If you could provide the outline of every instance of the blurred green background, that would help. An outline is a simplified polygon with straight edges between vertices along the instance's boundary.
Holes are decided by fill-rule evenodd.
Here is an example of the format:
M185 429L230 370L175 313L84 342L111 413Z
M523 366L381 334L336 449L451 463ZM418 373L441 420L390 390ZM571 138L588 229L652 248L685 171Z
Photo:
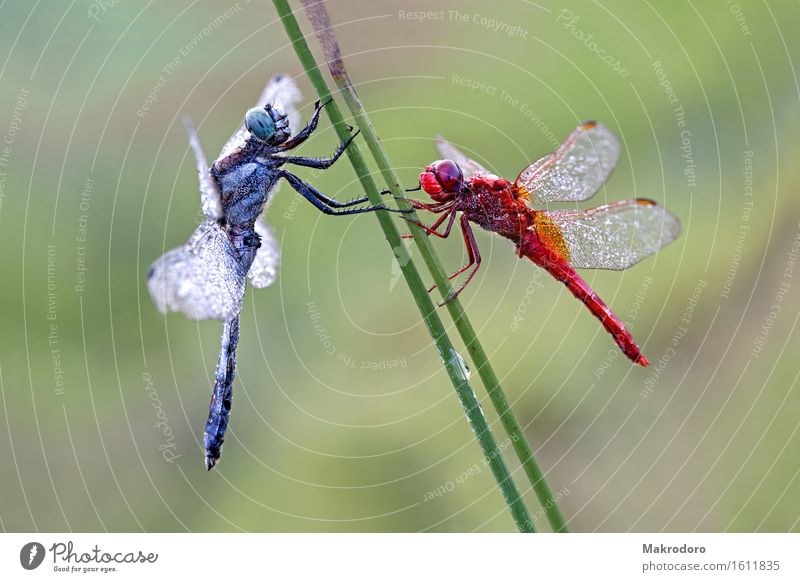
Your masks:
M512 531L514 527L374 217L326 218L284 186L269 209L284 258L276 285L246 294L231 428L219 469L205 473L200 445L222 326L156 312L143 279L150 263L169 247L184 243L199 219L197 181L180 115L191 115L210 158L218 151L274 72L295 75L305 95L304 119L316 100L269 2L181 2L6 3L0 8L2 101L0 111L0 231L2 235L2 348L0 352L0 529L47 531ZM800 459L797 320L800 313L798 150L797 5L789 3L470 2L330 2L329 6L353 81L404 182L414 186L420 167L436 157L431 138L441 132L496 173L511 179L531 160L547 152L582 120L595 118L615 129L625 146L619 167L596 202L641 196L657 199L682 218L680 240L626 273L584 272L588 281L630 327L654 366L633 369L586 310L558 284L517 257L507 241L479 232L484 265L462 299L575 531L783 531L800 529ZM344 199L360 194L352 168L345 160L323 174L297 170L324 192ZM300 150L305 156L332 153L336 139L324 116L316 136ZM460 239L435 242L449 270L466 259ZM514 458L507 459L540 528L548 528ZM508 444L476 374L472 379L499 442Z

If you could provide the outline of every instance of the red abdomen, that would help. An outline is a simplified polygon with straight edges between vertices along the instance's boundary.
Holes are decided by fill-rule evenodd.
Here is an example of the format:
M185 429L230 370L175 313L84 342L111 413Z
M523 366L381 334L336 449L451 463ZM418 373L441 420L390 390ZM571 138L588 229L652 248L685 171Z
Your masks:
M624 354L633 362L646 367L649 362L635 342L631 334L626 329L621 321L567 262L553 250L544 246L533 229L528 229L519 242L519 254L527 257L536 264L545 269L555 278L563 283L577 299L581 300L591 312L611 335Z

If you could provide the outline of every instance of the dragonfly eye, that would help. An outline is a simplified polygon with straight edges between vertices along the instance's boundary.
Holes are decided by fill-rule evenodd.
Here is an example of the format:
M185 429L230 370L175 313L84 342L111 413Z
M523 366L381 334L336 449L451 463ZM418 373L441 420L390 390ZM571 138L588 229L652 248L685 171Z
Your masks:
M268 112L263 108L256 107L249 110L245 116L245 126L248 131L260 140L266 142L270 140L275 133L275 122Z
M450 159L440 160L432 164L431 168L437 180L445 192L457 193L462 189L463 176L461 170L457 164L451 160Z

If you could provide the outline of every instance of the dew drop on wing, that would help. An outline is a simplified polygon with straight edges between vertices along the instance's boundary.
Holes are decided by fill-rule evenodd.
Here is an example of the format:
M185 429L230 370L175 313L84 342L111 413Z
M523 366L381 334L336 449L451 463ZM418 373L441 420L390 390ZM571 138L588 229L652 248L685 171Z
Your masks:
M148 287L154 302L161 312L180 311L191 319L228 319L239 313L244 293L244 277L237 253L219 224L212 220L206 220L193 234L187 244L169 251L152 265L148 280Z

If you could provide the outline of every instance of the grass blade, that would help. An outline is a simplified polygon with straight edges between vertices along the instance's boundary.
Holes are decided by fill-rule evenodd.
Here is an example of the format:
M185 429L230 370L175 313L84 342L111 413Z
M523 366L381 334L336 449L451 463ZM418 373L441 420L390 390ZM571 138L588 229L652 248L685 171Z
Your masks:
M401 240L400 234L387 212L375 212L382 230L395 256L428 330L436 346L450 380L454 387L483 453L518 529L522 532L535 532L534 526L527 509L507 467L470 384L463 362L455 350L417 269ZM286 0L272 0L299 59L322 101L330 97L330 91ZM365 191L373 204L382 204L381 196L358 149L350 147L345 150ZM343 117L336 103L332 102L325 109L340 139L345 140L349 134Z
M511 441L516 454L534 490L554 532L567 532L566 522L518 421L512 411L504 392L472 325L459 300L447 302L447 308L480 376L492 403ZM361 131L375 161L395 197L404 195L397 176L363 107L348 76L324 1L318 0L301 0L323 50L330 71ZM452 291L446 274L429 238L420 227L413 225L411 229L418 249L443 297L447 297Z

